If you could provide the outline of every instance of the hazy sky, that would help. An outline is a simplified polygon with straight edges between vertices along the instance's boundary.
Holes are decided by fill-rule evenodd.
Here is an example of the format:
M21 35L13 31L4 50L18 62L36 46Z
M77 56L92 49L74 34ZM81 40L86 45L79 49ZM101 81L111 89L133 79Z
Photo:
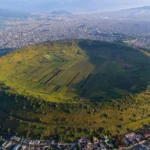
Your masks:
M42 12L50 12L54 10L59 10L76 11L95 11L100 10L98 11L116 10L134 7L145 6L149 5L150 7L150 0L0 0L0 8L7 9L15 10L19 11Z

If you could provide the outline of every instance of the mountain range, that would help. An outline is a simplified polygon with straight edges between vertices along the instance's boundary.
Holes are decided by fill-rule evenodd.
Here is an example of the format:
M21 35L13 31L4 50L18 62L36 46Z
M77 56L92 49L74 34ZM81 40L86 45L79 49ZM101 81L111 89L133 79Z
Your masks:
M144 7L139 7L130 9L126 9L118 11L107 13L105 13L106 16L114 18L123 18L138 19L150 19L150 6L146 6Z
M146 6L142 7L139 7L135 8L127 9L116 11L102 13L98 13L101 16L113 18L115 19L120 18L138 19L150 19L150 6ZM29 13L18 11L13 11L6 9L0 9L0 18L3 19L18 18L22 18L22 19L35 16L35 15L31 14L33 13ZM65 10L65 9L63 10L60 9L53 11L52 10L50 14L53 15L69 15L73 13L70 12ZM91 12L86 12L89 13ZM97 14L97 12L95 13Z

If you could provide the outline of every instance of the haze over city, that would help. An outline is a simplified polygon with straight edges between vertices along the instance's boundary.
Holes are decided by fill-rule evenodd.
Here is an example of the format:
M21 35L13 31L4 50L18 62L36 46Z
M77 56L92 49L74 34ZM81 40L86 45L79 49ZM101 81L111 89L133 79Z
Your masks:
M107 11L118 10L123 9L137 7L145 6L150 5L150 1L148 0L0 0L0 8L13 10L17 11L34 12L46 12L48 13L54 10L64 10L74 12L95 12L100 11L98 12Z

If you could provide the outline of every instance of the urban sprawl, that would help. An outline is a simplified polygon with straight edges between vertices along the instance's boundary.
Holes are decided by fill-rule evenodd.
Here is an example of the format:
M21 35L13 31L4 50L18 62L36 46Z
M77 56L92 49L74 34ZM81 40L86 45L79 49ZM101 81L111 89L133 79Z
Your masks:
M141 20L119 19L113 19L105 17L101 17L98 15L80 15L82 16L74 15L69 16L43 16L39 19L28 18L27 20L9 21L0 24L1 25L6 25L10 27L0 30L0 50L9 49L14 49L33 44L40 43L47 41L51 41L63 39L87 39L105 41L109 41L111 42L116 41L123 40L128 43L132 43L137 46L141 46L145 45L149 46L150 42L148 39L150 38L150 25L149 27L150 21L148 20Z

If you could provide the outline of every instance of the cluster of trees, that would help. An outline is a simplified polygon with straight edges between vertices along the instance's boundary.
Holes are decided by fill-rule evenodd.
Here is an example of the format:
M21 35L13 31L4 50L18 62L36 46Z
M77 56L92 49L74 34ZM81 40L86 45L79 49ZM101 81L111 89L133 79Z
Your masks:
M67 139L71 141L72 139L82 135L93 135L97 133L103 136L107 131L103 128L98 127L94 128L92 126L87 128L83 126L79 127L74 126L71 128L68 127L68 124L64 124L67 119L67 115L70 114L71 115L79 111L87 112L86 117L99 113L99 117L104 120L103 124L107 123L107 120L110 120L112 116L108 113L100 113L100 110L106 109L110 109L115 111L118 113L122 114L124 111L127 112L129 108L134 107L132 108L140 111L141 119L145 117L149 117L149 113L148 108L144 108L144 106L149 106L150 101L149 100L148 93L144 95L139 96L135 96L131 95L123 99L119 100L115 100L103 102L99 103L100 102L90 103L91 102L83 103L55 103L44 101L41 97L37 98L30 96L27 97L23 95L19 95L13 92L10 87L8 87L1 83L0 94L0 110L5 112L8 119L4 120L0 114L0 121L1 125L0 130L6 133L12 133L15 129L15 134L23 135L23 133L26 137L34 135L43 138L48 138L55 133L59 136L60 140ZM68 114L62 118L60 117L52 119L53 123L50 125L42 118L45 116L50 116L53 111L56 115L64 113ZM128 122L137 122L136 118L139 116L135 113L131 113ZM4 123L9 122L15 122L17 128L13 128L11 127L5 128ZM116 124L116 129L119 134L122 129L123 124L118 123L120 124ZM124 117L120 117L118 121L123 122L127 119ZM25 117L26 114L30 115L32 116ZM54 126L58 124L57 128ZM143 108L140 108L141 104ZM70 121L70 123L75 123L73 122ZM62 127L59 126L61 123Z

